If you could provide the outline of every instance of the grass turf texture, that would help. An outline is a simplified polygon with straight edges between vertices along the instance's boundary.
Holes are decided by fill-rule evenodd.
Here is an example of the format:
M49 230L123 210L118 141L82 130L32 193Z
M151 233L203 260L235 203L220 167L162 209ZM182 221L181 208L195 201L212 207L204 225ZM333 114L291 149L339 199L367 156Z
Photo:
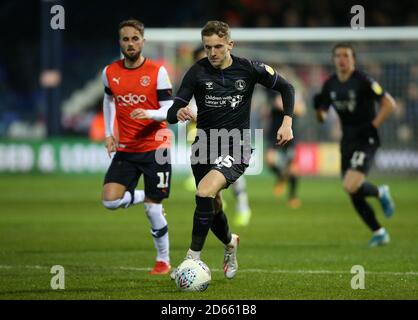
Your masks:
M397 206L397 211L391 220L385 219L377 201L371 200L379 219L390 233L392 241L388 247L368 248L367 243L371 235L352 208L337 179L304 179L301 183L300 195L303 202L300 209L288 209L283 199L274 198L271 191L273 182L272 177L248 177L247 181L253 216L250 226L231 229L242 237L238 255L240 269L235 279L225 280L222 270L223 248L211 232L201 257L212 270L212 281L207 291L200 293L180 293L168 276L150 276L147 271L154 265L155 251L142 205L127 210L107 211L102 207L100 199L102 176L73 176L1 175L0 182L0 299L314 299L418 299L418 256L417 252L418 216L417 180L396 178L371 180L380 183L389 183ZM169 224L172 266L181 263L190 242L195 195L184 190L181 178L174 176L170 199L166 200L165 207ZM50 270L53 265L62 265L65 269L65 290L55 291L50 288L51 277ZM350 272L353 265L362 265L366 270L365 290L353 290L350 284L353 276ZM231 190L225 190L224 195L228 205L226 212L232 224L234 201Z

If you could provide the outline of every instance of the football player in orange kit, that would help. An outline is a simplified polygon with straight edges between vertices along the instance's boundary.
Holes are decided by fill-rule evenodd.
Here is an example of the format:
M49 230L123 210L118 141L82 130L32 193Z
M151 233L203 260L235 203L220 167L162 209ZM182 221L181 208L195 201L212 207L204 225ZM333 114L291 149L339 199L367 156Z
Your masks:
M167 274L170 270L168 228L161 201L169 196L171 172L171 164L167 161L158 161L158 156L164 154L167 160L169 156L169 138L161 142L161 134L167 126L165 122L167 110L172 104L172 86L165 67L143 56L142 49L145 41L144 34L144 25L139 21L131 19L121 22L119 26L119 43L124 59L116 61L105 67L102 74L102 78L105 88L103 107L106 132L105 143L109 156L116 151L104 179L102 198L103 205L108 209L113 210L120 208L127 208L135 204L144 203L145 211L151 226L151 232L157 252L156 263L150 274ZM144 174L144 190L135 190L139 179ZM117 140L113 131L115 117L117 121L119 136ZM149 119L141 118L138 110L147 114Z

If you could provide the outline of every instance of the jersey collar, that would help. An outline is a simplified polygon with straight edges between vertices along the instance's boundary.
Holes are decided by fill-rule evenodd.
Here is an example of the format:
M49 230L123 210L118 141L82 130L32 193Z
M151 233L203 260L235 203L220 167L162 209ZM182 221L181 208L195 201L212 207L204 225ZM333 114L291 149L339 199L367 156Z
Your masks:
M122 59L122 62L124 69L129 70L134 70L138 69L144 65L147 60L147 59L145 56L144 59L142 63L138 66L134 68L130 68L126 67L125 63L125 59L126 58Z

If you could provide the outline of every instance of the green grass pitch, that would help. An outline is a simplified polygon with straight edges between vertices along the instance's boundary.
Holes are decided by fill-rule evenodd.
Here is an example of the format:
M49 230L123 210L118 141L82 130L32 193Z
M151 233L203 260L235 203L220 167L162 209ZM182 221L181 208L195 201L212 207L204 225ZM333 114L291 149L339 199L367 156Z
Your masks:
M390 233L392 241L387 247L367 248L370 233L362 223L344 194L339 179L302 179L300 187L302 207L296 210L287 208L283 199L274 198L271 192L273 180L270 176L248 177L247 181L253 218L249 227L231 229L242 237L238 255L240 269L235 279L225 280L222 271L223 248L217 239L210 233L201 257L212 270L212 281L207 291L200 293L180 293L168 276L150 276L147 271L153 266L155 253L147 219L142 205L110 213L102 207L100 199L102 176L73 176L1 175L0 180L0 299L246 299L418 299L418 180L395 178L376 178L371 181L389 183L398 209L391 220L385 219L376 200L371 200L379 219ZM181 262L190 242L194 204L194 194L184 190L181 177L174 175L170 198L165 203L170 233L171 257L174 266ZM65 290L55 291L50 288L51 268L54 264L65 267ZM350 283L353 276L350 272L353 265L362 265L365 270L365 289L352 290ZM223 192L228 205L226 211L231 223L234 213L234 200L231 189Z

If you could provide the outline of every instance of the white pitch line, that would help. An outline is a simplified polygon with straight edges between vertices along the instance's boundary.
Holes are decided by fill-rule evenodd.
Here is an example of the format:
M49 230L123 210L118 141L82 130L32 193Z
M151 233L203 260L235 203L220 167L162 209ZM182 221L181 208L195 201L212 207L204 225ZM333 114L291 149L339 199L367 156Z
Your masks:
M0 269L15 269L19 268L36 269L50 269L50 267L37 265L14 265L16 266L8 265L0 265Z
M133 267L117 267L115 268L111 268L113 269L117 269L131 271L151 271L151 268L147 268Z
M351 272L349 270L345 271L337 270L297 270L275 269L240 269L239 272L242 273L270 273L293 274L347 274ZM399 276L418 276L418 271L399 272L383 271L365 271L366 274L386 275ZM51 268L46 266L32 265L15 266L9 265L0 265L0 269L15 269L19 268L36 269L49 269ZM150 271L150 268L140 267L129 267L121 266L119 267L111 267L108 269L114 269L132 271ZM223 269L212 268L211 271L216 272L223 272Z
M342 274L349 273L349 271L327 270L288 270L274 269L270 270L266 269L242 269L244 270L239 270L240 272L257 273L278 273L301 274ZM365 271L366 274L372 274L395 275L418 275L418 272L414 271L406 272L401 272L379 271ZM223 271L220 269L213 269L211 270L218 271Z
M349 271L327 270L299 270L265 269L239 269L239 272L246 273L273 273L296 274L343 274L350 273ZM418 275L418 272L414 271L404 272L377 271L376 271L365 271L366 274L380 274L384 275L407 276L414 276ZM119 267L118 269L124 270L137 271L149 271L152 269L148 268L126 267ZM212 268L211 271L216 272L223 272L223 269Z

